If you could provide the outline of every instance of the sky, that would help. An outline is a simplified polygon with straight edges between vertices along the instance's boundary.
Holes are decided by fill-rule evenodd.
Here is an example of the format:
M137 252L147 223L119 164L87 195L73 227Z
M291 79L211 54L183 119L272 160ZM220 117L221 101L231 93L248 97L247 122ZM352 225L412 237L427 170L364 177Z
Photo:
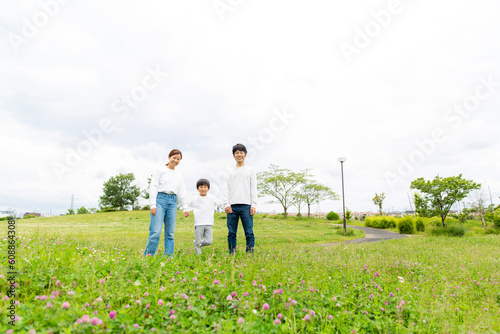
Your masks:
M410 182L420 177L428 179L459 175L482 184L488 198L498 204L500 192L500 142L497 137L500 123L500 46L498 42L500 2L493 0L463 1L394 0L380 1L209 0L205 1L83 1L70 0L10 1L4 1L0 21L0 209L12 209L21 214L28 211L62 214L72 207L98 208L104 181L120 173L134 173L138 187L144 189L152 172L167 162L168 152L176 147L184 153L178 169L184 176L189 194L196 194L195 181L203 177L212 181L211 193L219 197L224 169L234 163L230 148L240 142L248 147L247 163L264 172L272 164L295 171L309 169L314 179L341 195L342 179L339 157L347 158L343 166L345 205L352 211L375 211L374 193L386 193L385 211L409 210ZM256 209L261 212L282 212L282 208L261 196ZM313 211L342 211L342 200L321 202Z

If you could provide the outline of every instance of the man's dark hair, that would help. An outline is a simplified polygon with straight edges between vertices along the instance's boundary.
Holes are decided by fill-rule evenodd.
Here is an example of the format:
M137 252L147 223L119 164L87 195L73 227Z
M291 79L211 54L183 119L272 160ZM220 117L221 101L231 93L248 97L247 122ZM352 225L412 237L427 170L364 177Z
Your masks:
M200 186L205 185L210 189L210 182L206 179L199 179L196 184L196 188L197 190Z
M245 155L247 154L247 150L245 146L243 144L239 144L239 143L235 145L234 145L232 149L233 157L236 151L241 151L245 153Z

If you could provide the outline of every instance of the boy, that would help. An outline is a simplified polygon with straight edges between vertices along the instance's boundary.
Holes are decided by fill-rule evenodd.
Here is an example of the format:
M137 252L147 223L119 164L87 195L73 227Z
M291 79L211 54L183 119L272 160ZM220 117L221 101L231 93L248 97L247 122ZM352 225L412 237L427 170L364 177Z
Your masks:
M238 224L239 219L241 219L246 239L246 252L254 253L255 239L253 231L253 216L256 212L257 188L257 182L255 169L249 166L244 163L246 157L247 151L246 147L242 144L237 144L232 148L233 156L237 164L230 167L227 171L223 191L223 201L227 215L228 239L229 254L234 254L236 247L236 240Z
M195 246L195 251L197 255L201 255L201 247L211 245L213 240L212 235L212 227L214 223L214 212L216 206L222 209L224 207L219 200L208 192L210 188L210 182L206 179L201 179L197 181L196 187L199 193L190 199L188 206L192 208L194 216L195 236L194 244Z

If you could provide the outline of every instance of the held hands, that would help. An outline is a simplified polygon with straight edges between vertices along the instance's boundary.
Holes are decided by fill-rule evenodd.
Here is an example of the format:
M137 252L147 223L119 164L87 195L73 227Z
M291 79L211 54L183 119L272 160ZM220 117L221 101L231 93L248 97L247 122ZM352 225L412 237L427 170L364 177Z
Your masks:
M255 207L251 207L250 210L250 215L254 215L256 212L256 208Z
M189 212L185 211L187 212L184 212L184 216L185 218L189 217L190 213L189 215Z
M156 214L156 208L151 208L150 210L153 216L154 215Z
M232 213L232 209L231 206L229 206L225 208L225 212L229 214Z

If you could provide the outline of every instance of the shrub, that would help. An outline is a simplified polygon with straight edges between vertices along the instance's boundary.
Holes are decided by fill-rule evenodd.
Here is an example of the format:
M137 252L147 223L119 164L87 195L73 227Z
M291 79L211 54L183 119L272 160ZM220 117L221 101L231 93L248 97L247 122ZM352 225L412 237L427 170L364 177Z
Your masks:
M388 217L387 220L387 228L395 228L397 226L396 219L393 217Z
M150 208L150 205L146 205L142 207L141 210L148 210L149 212Z
M415 221L416 229L418 232L423 232L425 231L425 227L424 220L422 217L418 217Z
M485 232L486 234L490 234L499 235L500 233L500 229L496 228L492 228L491 227L487 228Z
M500 214L496 214L496 212L493 219L494 224L496 228L500 229Z
M340 228L336 230L336 234L344 236L354 236L355 234L355 233L354 229L350 228L346 228L346 229L345 233L343 228Z
M36 218L36 216L34 215L27 215L22 218L27 219Z
M413 218L409 216L407 216L403 218L398 222L398 230L400 234L413 234L415 230L414 225Z
M396 220L394 217L380 216L375 216L373 217L366 217L365 222L365 226L370 227L382 229L392 228L396 227Z
M329 220L339 220L340 218L338 214L332 211L328 213L326 217L328 221Z
M440 236L444 235L445 236L449 236L460 237L464 236L466 231L465 227L458 225L455 225L451 226L447 226L443 228L441 227L435 228L431 230L431 235Z
M101 213L106 212L114 212L119 210L117 208L109 207L101 207L101 210L97 211Z

